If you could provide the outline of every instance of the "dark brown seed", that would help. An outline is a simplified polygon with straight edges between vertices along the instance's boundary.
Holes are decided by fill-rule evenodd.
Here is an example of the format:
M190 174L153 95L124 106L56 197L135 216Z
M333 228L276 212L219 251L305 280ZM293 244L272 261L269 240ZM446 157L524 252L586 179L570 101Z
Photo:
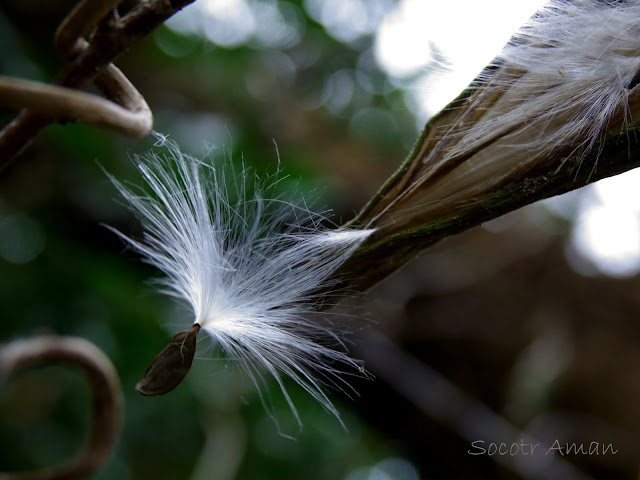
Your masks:
M190 370L196 350L196 341L198 333L201 327L196 322L190 329L182 332L174 336L169 343L156 357L146 370L144 377L136 386L136 390L140 392L142 395L149 396L166 394L176 388L182 381Z

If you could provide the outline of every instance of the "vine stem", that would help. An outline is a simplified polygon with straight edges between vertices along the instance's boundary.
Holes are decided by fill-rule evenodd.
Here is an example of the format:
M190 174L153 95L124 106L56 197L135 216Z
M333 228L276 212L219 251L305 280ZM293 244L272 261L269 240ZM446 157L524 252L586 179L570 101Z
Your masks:
M193 0L150 0L141 2L121 19L113 9L122 0L109 0L95 1L83 0L62 23L56 35L55 44L70 61L54 80L53 86L41 85L37 87L23 80L11 82L4 78L0 86L0 102L25 108L8 124L0 132L0 172L4 169L49 125L58 121L83 120L98 126L112 128L118 131L139 136L149 133L152 127L152 115L144 99L127 79L111 62ZM83 88L94 82L109 100L70 90ZM82 38L90 29L94 29L89 42ZM20 102L15 97L19 97L25 101Z
M68 480L86 478L106 463L108 459L121 427L123 414L123 402L121 386L115 367L104 353L92 343L81 338L47 335L34 338L17 340L0 347L0 383L4 383L17 372L27 368L54 363L62 363L80 367L84 372L93 394L89 440L83 452L67 464L39 472L0 473L0 480Z

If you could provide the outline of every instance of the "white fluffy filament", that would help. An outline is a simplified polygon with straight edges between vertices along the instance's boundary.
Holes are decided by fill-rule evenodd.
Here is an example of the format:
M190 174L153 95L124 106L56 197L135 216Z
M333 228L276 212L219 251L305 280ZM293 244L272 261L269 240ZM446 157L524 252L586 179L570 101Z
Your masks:
M495 83L490 72L479 77L492 89L504 89L505 93L491 110L466 133L458 148L470 148L472 144L514 129L535 129L536 133L525 146L549 151L560 146L569 146L579 149L590 149L606 129L610 120L617 110L625 107L628 90L640 68L640 1L568 0L555 0L535 15L513 38L497 58L497 66L521 73L503 82L499 79Z
M264 370L273 375L298 421L299 417L282 381L282 373L292 378L339 419L338 412L322 388L327 384L340 388L349 386L339 375L345 367L355 374L360 366L345 353L324 344L324 340L340 341L338 336L322 323L322 315L315 312L319 300L318 293L336 286L328 279L370 233L366 230L327 230L317 225L324 217L309 212L307 208L279 198L263 198L258 181L244 170L236 173L226 167L217 167L183 154L174 144L169 143L166 154L151 153L135 159L148 187L137 192L112 179L117 188L140 218L145 230L143 240L136 240L116 232L166 276L161 282L166 293L187 301L193 312L193 319L230 358L238 360L257 386ZM273 183L266 193L273 194Z
M594 148L605 135L617 132L640 118L638 96L629 104L629 91L637 84L640 67L640 0L553 0L528 22L497 57L495 63L478 77L468 101L461 105L465 112L456 123L447 127L440 135L445 146L428 151L422 160L428 176L443 169L449 171L428 187L417 192L415 203L435 208L442 202L466 200L532 168L542 161L560 157L558 169L569 155L582 156Z

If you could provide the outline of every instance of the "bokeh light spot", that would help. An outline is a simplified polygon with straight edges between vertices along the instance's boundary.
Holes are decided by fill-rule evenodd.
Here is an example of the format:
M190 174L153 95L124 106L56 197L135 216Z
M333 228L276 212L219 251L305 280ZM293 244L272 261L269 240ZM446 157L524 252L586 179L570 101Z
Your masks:
M11 263L18 264L25 264L33 260L43 251L45 244L45 235L43 230L39 224L34 220L22 214L12 214L0 219L0 257Z

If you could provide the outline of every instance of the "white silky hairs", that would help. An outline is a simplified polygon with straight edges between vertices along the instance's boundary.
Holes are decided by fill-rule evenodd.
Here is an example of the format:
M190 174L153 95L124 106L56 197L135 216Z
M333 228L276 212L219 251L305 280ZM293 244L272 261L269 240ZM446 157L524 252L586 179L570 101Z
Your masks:
M114 180L115 185L140 218L146 231L141 241L120 235L164 274L164 291L189 303L194 320L230 358L237 359L258 385L263 371L272 374L297 418L297 413L283 383L283 374L292 378L336 416L340 416L323 389L326 385L348 388L339 372L362 369L341 349L325 345L322 338L340 338L318 318L317 294L336 285L330 280L342 264L371 234L371 230L320 227L321 217L309 212L303 203L265 196L246 171L237 171L234 178L226 178L231 171L185 155L170 142L165 153L152 153L136 159L148 188L137 192ZM582 154L595 146L615 116L622 115L621 127L629 119L625 101L640 68L640 1L556 0L535 16L499 55L497 65L508 70L507 75L495 76L488 70L473 87L489 95L497 89L500 99L473 124L453 126L450 132L456 139L443 161L472 151L473 155L421 195L421 204L428 205L448 196L463 195L480 183L496 182L519 165L545 156L558 147L568 147ZM497 147L489 150L481 147L494 139Z
M492 66L480 74L472 86L470 100L462 106L468 110L460 121L443 129L440 135L444 141L446 151L436 148L426 153L422 160L426 167L459 163L428 189L419 193L413 202L424 206L423 211L444 201L458 201L488 190L512 176L518 176L563 151L564 159L572 155L581 157L598 148L599 142L608 134L617 133L640 118L640 104L636 95L633 102L629 102L630 91L639 80L640 58L640 1L574 0L554 0L530 19L497 56ZM583 168L597 169L597 161Z
M166 141L164 151L136 157L137 166L149 188L135 191L112 178L114 184L140 218L145 231L143 240L135 240L117 232L130 245L167 276L160 280L164 292L186 301L193 312L193 322L199 324L229 358L238 360L258 387L264 370L273 375L298 420L296 409L286 391L281 375L288 375L320 402L327 410L339 417L338 413L322 388L325 383L341 389L349 387L338 374L347 369L356 374L362 367L342 351L326 345L328 339L339 345L340 339L325 323L317 311L318 293L336 286L330 277L371 232L370 230L326 229L318 224L324 220L323 215L311 213L302 201L295 203L277 196L273 197L275 183L263 185L245 169L235 172L228 166L207 163L182 153L175 144Z
M556 0L532 17L497 57L497 64L522 73L513 80L488 86L508 91L500 98L499 105L465 132L457 149L467 149L473 144L517 126L521 129L539 129L526 145L522 143L513 144L519 148L526 146L542 153L567 144L582 152L593 147L617 110L626 108L626 98L640 67L640 0L615 1L597 0ZM489 73L485 81L490 84L493 79Z

